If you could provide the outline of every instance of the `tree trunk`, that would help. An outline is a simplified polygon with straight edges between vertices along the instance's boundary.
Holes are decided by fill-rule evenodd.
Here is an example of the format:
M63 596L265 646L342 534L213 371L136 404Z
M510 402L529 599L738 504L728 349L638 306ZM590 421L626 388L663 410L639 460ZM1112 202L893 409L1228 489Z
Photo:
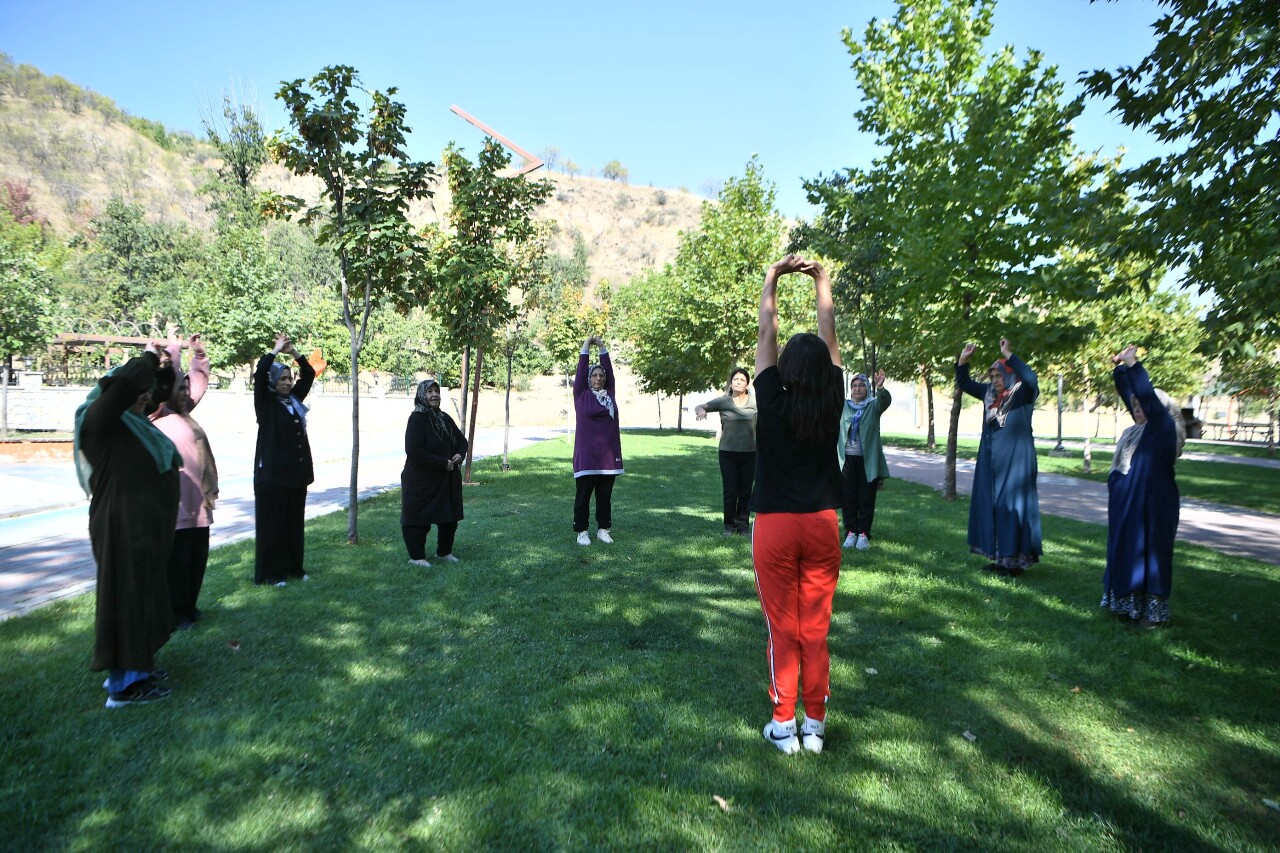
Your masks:
M1268 404L1268 443L1267 450L1269 456L1274 456L1276 449L1277 427L1277 404L1280 399L1280 395L1273 389L1269 395Z
M351 337L351 356L350 389L352 404L352 443L348 497L348 529L347 540L349 544L356 544L358 540L358 476L360 443L358 363L360 348L356 329L352 326L349 330Z
M471 473L476 433L476 426L483 357L484 352L482 347L476 347L473 388L469 421L469 427L468 444L464 477L464 483L471 483Z
M469 345L464 347L461 376L460 378L461 392L461 416L463 423L459 426L465 432L466 425L465 421L467 417L468 409L468 392L471 366L470 361L471 349Z
M926 395L926 409L927 425L926 448L931 451L936 450L936 434L934 392L931 375L927 365L922 365L922 372Z
M12 369L12 355L6 357L2 374L3 387L0 393L2 400L0 400L0 438L7 439L9 432L7 413L8 407L9 386Z
M662 430L662 419L661 398L661 394L660 392L655 395L657 403L658 429Z
M510 406L512 379L512 367L514 348L509 345L506 352L507 358L507 367L504 424L504 433L502 467L503 472L510 470L509 457Z
M678 397L677 424L677 431L678 433L682 432L683 402L683 392Z
M949 420L944 471L944 482L943 499L949 501L955 501L957 497L956 476L956 465L958 434L958 425L963 399L963 394L957 382L952 397L952 407Z
M1092 380L1087 361L1083 361L1082 366L1082 373L1084 384L1084 406L1085 422L1084 427L1085 437L1082 464L1083 473L1091 474L1091 434L1088 421L1091 414L1096 416L1097 408L1096 404L1091 411L1089 404L1089 400L1095 397L1092 392Z

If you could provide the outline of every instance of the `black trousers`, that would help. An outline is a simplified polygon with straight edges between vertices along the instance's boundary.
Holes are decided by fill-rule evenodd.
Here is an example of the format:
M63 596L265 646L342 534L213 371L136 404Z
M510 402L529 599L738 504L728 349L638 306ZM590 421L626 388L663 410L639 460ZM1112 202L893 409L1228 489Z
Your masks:
M867 482L864 456L846 455L843 471L843 522L846 533L863 533L869 537L874 516L876 499L878 490L878 480Z
M209 550L210 527L196 527L176 530L167 568L172 609L178 623L198 621L197 601L206 570Z
M426 559L426 540L432 525L402 526L402 535L410 560ZM452 553L458 522L437 523L438 535L436 555L442 557Z
M728 451L720 450L719 455L719 463L722 476L723 494L723 523L726 531L735 531L744 535L749 534L749 512L748 507L754 481L755 455L754 451Z
M575 478L576 493L575 497L573 529L576 533L588 530L588 524L591 496L595 495L597 528L608 529L612 528L611 497L616 475L586 475Z
M280 487L255 484L255 584L273 583L303 576L304 538L304 518L307 488Z

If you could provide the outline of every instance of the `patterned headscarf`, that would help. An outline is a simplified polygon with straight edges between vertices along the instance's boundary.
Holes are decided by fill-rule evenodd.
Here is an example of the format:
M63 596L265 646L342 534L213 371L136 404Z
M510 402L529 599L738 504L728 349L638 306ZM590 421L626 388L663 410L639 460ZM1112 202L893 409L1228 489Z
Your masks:
M1003 379L1004 389L1001 393L995 392L994 383L989 384L984 399L984 414L986 421L995 420L999 427L1003 428L1014 397L1014 393L1021 385L1013 371L1009 366L1006 360L1002 358L994 362L988 370L988 374L993 370L998 371Z
M430 408L427 398L427 392L432 386L439 387L439 382L434 379L427 379L420 382L417 386L415 394L414 408L413 412L428 412Z
M600 405L607 409L611 418L616 419L616 410L614 402L606 389L597 390L591 387L590 379L596 370L602 370L605 374L607 384L608 378L608 373L602 365L598 363L589 367L588 374L588 388L593 393Z
M845 401L852 413L852 419L850 427L850 436L858 434L861 419L867 408L876 399L872 392L872 386L868 377L864 374L858 373L853 376L850 381L850 386L857 381L862 381L867 392L862 401L858 402L850 398Z

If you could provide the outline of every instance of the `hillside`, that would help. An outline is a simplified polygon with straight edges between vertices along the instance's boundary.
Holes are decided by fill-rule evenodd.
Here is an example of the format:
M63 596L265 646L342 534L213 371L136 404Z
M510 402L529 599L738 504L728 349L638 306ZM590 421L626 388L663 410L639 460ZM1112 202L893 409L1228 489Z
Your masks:
M156 220L186 223L201 231L213 225L203 198L197 192L207 169L216 164L214 149L186 133L172 134L156 123L128 115L107 98L58 77L45 76L30 66L17 66L0 53L0 179L30 186L33 206L63 236L83 228L114 195L141 206ZM644 269L673 260L680 231L695 228L700 219L702 199L685 191L638 187L600 179L539 171L531 176L549 178L557 186L538 217L555 223L553 246L558 253L571 254L576 234L581 236L587 248L593 284L605 281L615 287ZM318 184L308 185L276 166L268 166L260 177L261 187L306 197L317 194ZM435 198L412 209L414 222L440 221L448 211L447 191L443 186Z

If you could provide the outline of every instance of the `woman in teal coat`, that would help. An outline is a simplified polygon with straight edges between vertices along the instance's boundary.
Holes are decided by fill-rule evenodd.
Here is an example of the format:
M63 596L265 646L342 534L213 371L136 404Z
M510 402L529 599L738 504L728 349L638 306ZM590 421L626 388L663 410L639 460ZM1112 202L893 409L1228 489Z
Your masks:
M882 387L886 377L882 370L875 374L875 394L869 394L870 384L866 375L856 374L850 382L850 395L843 409L837 451L843 474L843 524L846 531L843 547L866 550L869 546L877 493L882 479L889 476L880 436L880 419L891 403L891 395Z
M1038 393L1037 375L1011 351L1007 338L1000 341L1002 357L988 369L988 384L971 380L968 364L976 346L966 343L956 365L957 383L962 391L983 401L983 424L971 495L968 537L970 551L988 558L987 570L1014 577L1038 561L1042 552L1041 528L1036 481L1038 468L1032 428L1032 416Z

